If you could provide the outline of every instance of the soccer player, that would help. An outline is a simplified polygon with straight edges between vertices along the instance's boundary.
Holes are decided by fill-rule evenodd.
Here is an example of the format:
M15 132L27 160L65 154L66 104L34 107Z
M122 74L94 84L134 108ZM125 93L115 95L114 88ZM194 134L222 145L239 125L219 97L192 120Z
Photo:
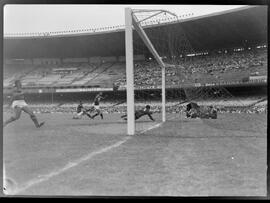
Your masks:
M92 116L86 112L89 110L86 110L83 106L83 105L82 101L80 101L78 106L77 107L77 114L73 116L73 119L81 119L83 115L87 115L88 117L92 119Z
M156 120L150 115L154 113L150 111L150 105L145 105L147 106L143 109L135 111L135 120L136 120L143 116L148 115L149 118L153 121L154 121ZM127 120L127 114L124 115L120 117L123 118L125 119L123 120Z
M102 97L102 92L101 92L97 94L95 98L93 103L93 107L92 111L96 111L96 114L92 116L93 120L96 116L100 115L101 119L103 119L103 114L101 110L100 109L100 105L99 107L100 100L105 98L106 97Z
M215 119L217 119L217 112L216 108L215 108L211 105L210 107L209 105L210 118Z
M20 80L16 80L15 83L15 87L12 93L12 97L10 102L9 107L11 106L14 110L14 114L16 114L4 122L3 127L4 127L10 123L19 119L21 115L22 110L23 111L29 115L34 124L35 124L36 128L40 128L46 122L43 122L39 123L36 116L33 112L29 107L25 101L25 97L24 94Z
M199 117L199 113L200 113L198 109L192 108L188 111L187 112L187 119L188 117L193 118L198 118Z

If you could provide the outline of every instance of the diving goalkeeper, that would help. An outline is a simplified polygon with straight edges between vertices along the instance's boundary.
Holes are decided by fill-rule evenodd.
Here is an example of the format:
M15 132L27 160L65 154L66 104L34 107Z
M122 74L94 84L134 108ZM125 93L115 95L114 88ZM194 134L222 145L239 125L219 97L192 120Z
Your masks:
M148 115L149 118L153 121L154 121L156 120L150 115L154 113L150 111L150 105L145 105L147 106L143 109L135 111L135 120L136 120L142 117L143 116ZM124 115L120 117L123 118L125 120L127 120L127 114Z

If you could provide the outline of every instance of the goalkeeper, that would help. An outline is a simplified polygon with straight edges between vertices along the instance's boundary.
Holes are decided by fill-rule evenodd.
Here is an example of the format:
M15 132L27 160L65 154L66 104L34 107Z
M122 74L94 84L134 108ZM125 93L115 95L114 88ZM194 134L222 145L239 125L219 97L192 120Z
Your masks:
M150 115L154 113L150 111L150 105L145 105L147 106L143 109L135 111L135 120L136 120L143 116L148 115L149 118L153 121L155 121L155 119ZM124 115L120 117L123 118L125 120L127 120L127 114Z

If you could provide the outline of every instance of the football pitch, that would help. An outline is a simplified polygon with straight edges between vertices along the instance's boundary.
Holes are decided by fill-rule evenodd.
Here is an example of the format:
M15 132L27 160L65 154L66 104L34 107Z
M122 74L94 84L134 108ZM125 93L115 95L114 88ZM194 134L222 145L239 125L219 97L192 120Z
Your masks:
M3 131L3 150L6 194L16 195L63 196L198 196L264 196L268 193L266 187L267 181L267 114L259 114L241 115L247 119L238 119L236 114L225 114L214 120L188 119L177 119L161 124L160 121L152 122L147 117L141 119L136 122L137 135L131 136L126 135L126 122L120 119L121 114L104 114L104 121L97 117L94 121L86 117L76 120L72 118L72 114L62 113L53 114L37 114L39 120L47 123L37 130L27 114L23 114L19 120L8 125ZM252 121L252 125L248 122Z

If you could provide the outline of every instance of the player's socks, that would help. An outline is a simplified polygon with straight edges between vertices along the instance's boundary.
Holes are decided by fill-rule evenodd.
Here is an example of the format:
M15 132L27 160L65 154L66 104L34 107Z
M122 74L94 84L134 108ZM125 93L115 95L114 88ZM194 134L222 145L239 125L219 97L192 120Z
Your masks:
M45 124L45 122L41 122L38 126L37 128L39 128Z
M93 118L90 114L86 114L89 118L93 119Z
M41 124L39 124L37 119L35 115L31 115L30 117L31 119L34 123L37 128L39 128L39 125Z
M103 119L103 114L101 112L100 117L101 115L101 119Z
M99 113L97 113L91 117L94 119L98 114Z

